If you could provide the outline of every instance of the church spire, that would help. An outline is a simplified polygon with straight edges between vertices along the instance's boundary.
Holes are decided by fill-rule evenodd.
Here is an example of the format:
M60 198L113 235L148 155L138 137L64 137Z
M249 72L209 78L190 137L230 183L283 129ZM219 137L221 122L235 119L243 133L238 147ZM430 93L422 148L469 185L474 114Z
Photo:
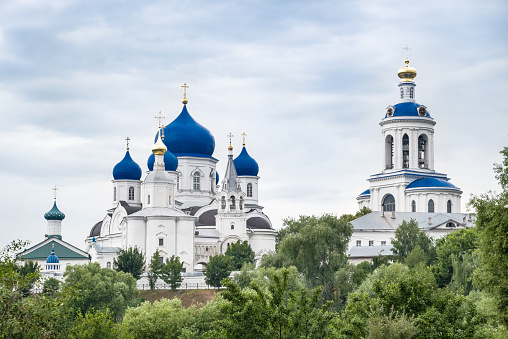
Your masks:
M155 160L153 170L165 170L164 157L165 152L166 154L167 148L162 140L162 131L164 127L163 124L159 129L158 136L157 134L157 139L152 149L152 151L155 156Z
M415 68L409 66L409 59L406 59L405 62L406 65L398 70L397 74L400 79L399 87L400 89L400 96L401 102L415 102L415 87L416 85L413 79L417 76L417 72Z
M228 161L225 174L223 181L223 191L228 192L238 192L237 181L237 174L233 158L233 148L231 142L233 136L230 132L228 136L230 141L228 148Z

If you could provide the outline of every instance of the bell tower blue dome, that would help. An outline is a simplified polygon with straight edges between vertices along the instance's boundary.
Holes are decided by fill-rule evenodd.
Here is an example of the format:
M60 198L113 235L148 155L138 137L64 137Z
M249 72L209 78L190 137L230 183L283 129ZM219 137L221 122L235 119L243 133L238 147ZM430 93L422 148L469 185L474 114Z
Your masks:
M165 169L167 171L176 171L178 166L178 159L173 153L168 150L164 155L164 159ZM155 161L155 155L152 153L149 157L147 163L147 164L149 171L153 171L153 169Z
M114 180L140 180L142 175L142 171L140 167L131 157L128 148L123 159L115 166L113 170L113 174Z
M250 156L244 146L241 152L238 157L234 159L234 163L236 170L238 176L257 176L259 171L259 167L257 162Z
M164 133L165 137L164 142L167 147L176 157L183 156L206 157L211 157L214 151L215 145L215 141L213 136L208 129L196 122L189 113L185 104L179 116L172 122L164 128Z

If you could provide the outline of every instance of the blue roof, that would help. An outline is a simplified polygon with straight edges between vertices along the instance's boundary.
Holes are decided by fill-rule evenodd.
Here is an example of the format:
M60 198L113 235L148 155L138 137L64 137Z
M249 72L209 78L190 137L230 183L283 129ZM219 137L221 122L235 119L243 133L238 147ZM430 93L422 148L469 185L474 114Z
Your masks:
M196 122L189 113L185 104L181 113L176 119L164 128L164 142L168 149L176 156L185 155L199 157L211 157L214 151L215 145L215 139L208 129Z
M405 117L407 116L420 117L419 113L418 112L418 108L423 105L421 105L417 103L411 102L403 102L405 103L400 103L393 106L394 110L392 118L393 117ZM431 118L428 109L424 117ZM387 114L384 118L388 118Z
M359 195L360 196L366 195L369 196L370 194L370 189L368 189L366 190Z
M167 171L176 171L178 166L178 160L176 156L168 150L164 155L164 159L165 169ZM155 155L152 153L149 157L147 163L148 169L153 172L153 168L155 160Z
M65 214L60 211L57 206L55 201L53 206L51 210L44 214L44 218L47 220L62 220L65 218Z
M59 258L55 255L54 250L55 249L52 249L51 253L48 257L46 261L46 263L59 263Z
M216 172L216 186L219 182L219 175L217 171Z
M128 150L127 150L125 155L123 159L114 167L113 172L113 176L115 180L140 180L142 173L142 171L140 167L137 163L133 161Z
M257 176L259 171L259 167L257 163L248 153L244 145L244 147L238 157L234 159L234 163L236 170L238 176Z
M411 189L425 189L429 188L440 189L447 189L460 190L457 187L448 181L442 179L436 178L421 178L423 179L418 179L410 183L406 188L406 190Z

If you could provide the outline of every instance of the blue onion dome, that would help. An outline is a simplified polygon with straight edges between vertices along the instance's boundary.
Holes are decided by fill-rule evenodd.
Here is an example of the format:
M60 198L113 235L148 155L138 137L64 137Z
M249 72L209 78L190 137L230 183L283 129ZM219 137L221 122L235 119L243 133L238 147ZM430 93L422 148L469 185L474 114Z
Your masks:
M406 188L406 190L423 190L427 189L448 190L460 190L460 189L448 181L443 179L437 178L421 178L423 179L418 179L410 183Z
M128 148L123 159L115 166L113 170L113 174L114 180L140 180L142 175L142 171L140 167L131 157Z
M57 206L56 201L55 201L53 206L51 210L44 214L44 218L47 220L62 220L65 218L65 214L60 211Z
M164 155L165 170L168 171L176 171L178 167L178 159L173 153L168 150ZM153 167L155 162L155 156L152 152L148 159L147 164L149 171L153 171Z
M55 255L54 250L53 248L51 251L51 253L48 257L46 261L46 263L49 263L54 264L59 263L59 258Z
M164 128L164 133L165 137L164 142L168 149L176 156L212 157L215 147L215 139L209 130L198 123L190 116L185 104L181 113L176 119Z
M426 107L423 105L413 102L403 102L392 106L388 106L385 118L398 117L423 117L432 119Z
M216 172L216 186L219 182L219 175L217 171Z
M236 170L238 176L257 176L259 171L259 167L257 162L250 156L244 146L241 152L238 157L234 159L234 163Z

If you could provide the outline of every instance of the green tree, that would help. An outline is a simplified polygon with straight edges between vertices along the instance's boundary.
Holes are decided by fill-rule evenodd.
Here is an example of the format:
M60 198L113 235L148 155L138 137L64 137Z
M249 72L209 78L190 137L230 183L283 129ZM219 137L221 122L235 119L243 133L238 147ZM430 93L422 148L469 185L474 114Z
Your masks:
M183 262L180 262L180 257L172 255L170 259L166 259L166 261L160 269L159 274L162 279L168 284L170 285L172 290L176 290L181 284L183 280L181 274L183 266Z
M121 271L126 273L130 273L137 280L139 280L145 268L145 255L136 247L130 247L126 250L122 249L120 250L116 259L114 259L114 264L116 271Z
M215 256L211 256L208 265L207 265L204 273L205 277L205 282L210 286L216 287L218 288L222 286L221 284L222 280L226 278L230 275L232 271L233 265L231 257L223 255L217 255Z
M43 285L43 289L42 293L48 295L48 296L52 296L56 294L59 290L60 285L60 281L52 277L45 280Z
M395 232L395 237L391 241L393 246L392 251L396 256L397 254L399 262L404 262L409 253L417 246L426 254L428 262L432 259L432 254L434 250L432 241L425 232L419 229L418 224L413 218L409 222L403 221L398 227Z
M478 246L479 262L479 266L475 273L475 281L495 298L500 316L505 326L508 327L508 259L506 261L508 250L508 147L504 147L501 153L503 156L503 160L501 164L495 164L494 171L502 189L501 193L497 194L493 192L489 192L472 198L470 204L476 209L477 215L476 226L478 229L479 241Z
M85 265L74 265L68 267L64 275L66 279L62 286L62 291L73 291L79 295L79 299L73 301L70 306L74 315L78 311L84 314L93 309L104 312L109 309L116 320L120 320L124 314L127 307L134 305L138 302L138 291L136 285L136 281L131 274L100 267L99 263L92 263Z
M248 242L246 240L242 242L239 240L236 242L231 244L226 251L224 255L231 257L233 265L233 270L240 270L244 263L251 264L255 263L255 254Z
M153 255L152 257L149 265L148 276L149 285L151 290L155 289L156 282L159 277L161 268L162 266L159 250L156 250Z
M74 322L74 324L70 332L72 339L95 339L97 338L106 339L125 338L125 336L130 337L127 333L121 333L120 324L115 324L112 313L107 310L105 312L97 311L92 309L84 315L80 312L77 313Z
M30 292L33 288L35 282L39 280L40 276L39 271L40 273L40 267L38 263L34 261L28 260L30 261L25 261L23 265L19 267L19 271L20 275L27 278L27 280L28 284L24 285L21 290L26 295L30 293Z
M473 280L473 274L477 266L475 255L472 253L463 253L461 256L452 254L452 261L453 273L451 281L449 285L450 289L455 292L460 294L467 295L474 289Z

